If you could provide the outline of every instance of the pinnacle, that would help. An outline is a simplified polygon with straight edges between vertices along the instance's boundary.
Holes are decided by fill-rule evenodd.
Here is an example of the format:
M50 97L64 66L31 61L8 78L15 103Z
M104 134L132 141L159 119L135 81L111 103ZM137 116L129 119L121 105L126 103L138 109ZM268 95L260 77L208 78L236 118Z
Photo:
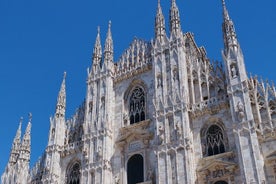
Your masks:
M110 19L109 22L108 26L109 30L111 29L111 25L112 23Z
M32 121L32 113L28 113L29 119L30 124Z
M14 141L15 143L16 140L20 140L21 136L21 129L23 120L23 116L22 118L21 116L18 128L16 134Z
M63 80L67 79L66 78L66 74L67 74L65 70L64 73Z
M223 13L224 19L225 20L230 20L228 11L226 5L225 0L222 0Z
M226 0L222 0L222 4L224 8L226 6L225 1Z

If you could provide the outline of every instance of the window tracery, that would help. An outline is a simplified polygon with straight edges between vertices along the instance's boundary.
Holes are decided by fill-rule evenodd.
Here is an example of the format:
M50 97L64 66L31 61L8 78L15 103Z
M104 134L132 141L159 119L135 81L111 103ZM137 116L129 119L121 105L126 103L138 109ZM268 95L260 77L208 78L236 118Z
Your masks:
M225 151L225 139L223 131L220 127L216 125L213 125L209 127L206 134L207 152L207 156L218 155L216 154L224 153Z
M140 87L136 87L133 91L130 97L129 102L129 110L130 124L132 124L145 120L145 115L146 117L145 110L145 95L144 90Z
M75 163L69 170L68 172L67 179L67 184L80 184L80 165L79 163Z

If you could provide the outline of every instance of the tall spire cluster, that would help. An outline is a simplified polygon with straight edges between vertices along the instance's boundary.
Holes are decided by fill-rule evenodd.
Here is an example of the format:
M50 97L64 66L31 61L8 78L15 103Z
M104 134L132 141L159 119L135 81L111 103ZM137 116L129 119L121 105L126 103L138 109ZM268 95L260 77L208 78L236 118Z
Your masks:
M160 2L160 0L158 0L157 15L156 13L155 22L155 37L157 40L161 40L166 36L165 25L165 19L163 14L162 9Z
M19 183L23 182L20 180L27 181L27 178L29 171L30 156L31 150L31 128L32 116L30 112L29 114L29 119L23 138L21 138L21 130L22 126L23 118L20 118L20 120L18 128L15 136L13 142L10 155L9 161L4 173L1 178L3 183L8 183L8 181L14 183ZM12 171L16 170L19 172L14 172Z
M180 18L179 10L175 0L171 0L171 3L169 15L169 24L170 32L171 36L175 36L181 33L181 29ZM165 19L163 14L160 0L158 0L157 13L156 11L155 22L155 39L159 41L161 41L166 37L165 24Z
M114 50L112 34L111 27L111 21L109 21L108 26L108 31L107 31L105 43L104 48L104 53L102 53L101 37L100 32L100 27L98 27L98 31L93 51L92 60L93 66L91 71L95 74L96 74L100 72L104 70L102 69L109 69L111 61L112 62L113 62L114 56Z
M66 105L66 72L64 74L57 97L55 115L50 118L50 126L48 140L48 144L42 157L29 173L32 114L29 115L29 121L23 136L21 134L22 118L13 142L9 161L1 180L3 184L18 183L22 184L33 183L96 183L102 184L127 183L254 183L262 184L266 182L266 171L272 171L276 161L275 133L276 125L276 91L274 85L265 85L254 78L248 78L243 56L238 42L233 22L230 17L226 5L225 0L221 0L222 4L224 49L222 53L224 64L210 62L205 49L197 46L192 33L182 33L180 15L176 0L166 1L170 4L168 29L170 33L166 36L166 27L161 5L161 0L158 0L155 19L155 38L150 41L135 39L125 51L118 62L114 63L114 48L110 21L108 24L104 46L102 46L100 28L98 28L92 55L92 66L88 70L87 88L85 101L71 118L65 119ZM274 176L268 176L268 183L275 183Z

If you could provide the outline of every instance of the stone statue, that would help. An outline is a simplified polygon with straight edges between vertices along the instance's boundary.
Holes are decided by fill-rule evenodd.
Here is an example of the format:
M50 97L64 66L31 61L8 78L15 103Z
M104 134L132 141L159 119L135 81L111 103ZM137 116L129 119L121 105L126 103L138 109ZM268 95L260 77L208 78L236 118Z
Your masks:
M158 134L160 143L161 145L164 141L164 128L161 124L158 129L159 131L159 136Z
M190 138L186 137L185 139L186 149L189 150L191 149L192 142L191 142Z
M177 135L177 138L180 139L182 138L182 128L180 122L177 122L175 126Z
M115 184L119 184L120 183L120 179L119 175L116 175L114 178Z
M100 145L98 148L97 154L97 158L98 160L102 158L102 149Z
M162 87L162 80L160 74L157 78L157 88Z
M237 105L238 115L239 120L242 121L243 120L245 116L244 109L244 105L239 101Z
M237 76L237 72L236 65L233 65L231 68L231 70L232 78L236 78Z

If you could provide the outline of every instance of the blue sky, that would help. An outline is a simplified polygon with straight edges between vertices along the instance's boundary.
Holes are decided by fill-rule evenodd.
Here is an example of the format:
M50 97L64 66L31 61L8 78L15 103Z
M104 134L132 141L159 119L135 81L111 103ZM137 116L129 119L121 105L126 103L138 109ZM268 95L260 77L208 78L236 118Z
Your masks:
M28 119L28 112L32 112L33 116L32 129L32 139L31 166L36 161L46 147L47 143L49 124L49 117L54 114L57 95L64 71L67 71L67 117L70 117L85 98L86 84L86 70L91 64L91 56L98 24L101 28L102 45L104 42L109 19L112 21L112 30L115 52L115 61L121 55L135 37L150 40L154 37L154 17L156 12L157 0L141 0L137 1L121 0L103 0L99 1L85 0L80 1L64 0L49 0L45 1L35 0L0 0L0 82L1 86L0 95L1 108L0 113L1 117L0 140L0 173L2 173L8 161L12 142L21 116L24 116L23 129L24 133ZM229 13L235 24L237 35L243 51L248 72L261 76L265 79L276 80L275 68L276 64L276 14L274 10L276 4L276 0L254 1L234 1L226 0ZM182 28L184 32L193 32L198 46L204 46L210 59L221 61L221 50L223 46L221 29L222 17L221 0L177 0L180 12ZM164 14L168 25L170 0L161 0Z

